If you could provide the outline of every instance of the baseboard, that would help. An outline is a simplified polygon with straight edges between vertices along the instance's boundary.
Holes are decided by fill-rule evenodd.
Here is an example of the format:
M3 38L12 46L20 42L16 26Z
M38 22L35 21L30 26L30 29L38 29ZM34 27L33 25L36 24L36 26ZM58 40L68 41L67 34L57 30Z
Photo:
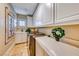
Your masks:
M15 45L15 42L14 42L9 49L5 52L3 56L8 56L8 55L11 50Z

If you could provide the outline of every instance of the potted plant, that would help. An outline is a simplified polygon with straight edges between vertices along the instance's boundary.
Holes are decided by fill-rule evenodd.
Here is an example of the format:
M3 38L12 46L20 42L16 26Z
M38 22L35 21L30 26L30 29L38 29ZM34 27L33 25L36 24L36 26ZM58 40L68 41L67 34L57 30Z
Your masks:
M52 33L56 40L56 41L60 41L58 40L63 37L65 35L65 31L61 28L60 27L52 29Z
M29 28L27 28L25 32L31 33L31 29Z

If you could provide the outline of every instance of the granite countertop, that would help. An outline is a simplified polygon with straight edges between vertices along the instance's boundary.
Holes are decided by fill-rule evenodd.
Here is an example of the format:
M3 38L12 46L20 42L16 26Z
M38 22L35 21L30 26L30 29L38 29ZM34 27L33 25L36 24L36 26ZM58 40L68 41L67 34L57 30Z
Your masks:
M79 56L79 48L73 46L60 42L58 42L54 39L50 37L46 36L41 36L43 37L36 37L36 40L39 44L48 54L48 55L53 56Z

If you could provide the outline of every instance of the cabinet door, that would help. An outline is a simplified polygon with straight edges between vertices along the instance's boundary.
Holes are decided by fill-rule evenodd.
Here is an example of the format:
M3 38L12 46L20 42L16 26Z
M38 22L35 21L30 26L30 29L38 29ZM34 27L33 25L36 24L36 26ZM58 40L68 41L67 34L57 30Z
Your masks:
M30 39L29 42L30 40L29 47L30 52L29 50L30 53L30 56L35 56L36 55L35 48L35 38L32 37L34 36L30 36Z
M34 26L38 26L42 25L42 22L43 12L42 8L43 10L43 5L41 4L39 4L33 16L33 20Z
M39 44L40 43L36 42L36 56L48 56L48 55L44 50Z
M55 23L69 23L67 22L71 23L72 21L76 21L77 20L78 22L79 16L79 4L77 3L56 3L55 6L56 10L54 11L56 11L55 15L56 13Z
M34 22L36 26L44 25L49 24L53 23L52 22L52 4L50 3L43 3L39 4L39 5L33 17Z
M52 4L50 3L45 3L44 5L43 14L43 18L42 16L43 21L43 25L48 25L53 23L52 17L53 19L52 14L52 9L53 11L52 6Z

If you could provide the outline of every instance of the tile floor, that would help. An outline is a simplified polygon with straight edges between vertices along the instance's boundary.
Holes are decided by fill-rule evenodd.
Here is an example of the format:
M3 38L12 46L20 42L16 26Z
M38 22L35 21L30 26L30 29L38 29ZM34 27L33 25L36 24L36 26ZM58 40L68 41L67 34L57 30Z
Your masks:
M10 51L8 55L11 56L28 56L28 48L26 43L21 43L23 44L18 44L14 46L14 48Z

